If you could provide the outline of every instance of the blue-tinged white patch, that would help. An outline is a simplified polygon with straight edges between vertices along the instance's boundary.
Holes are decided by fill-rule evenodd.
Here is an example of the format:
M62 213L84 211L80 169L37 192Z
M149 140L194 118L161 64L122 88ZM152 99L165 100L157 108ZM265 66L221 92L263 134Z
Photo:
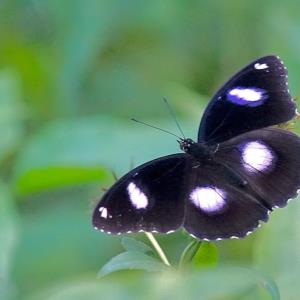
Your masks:
M255 63L254 68L258 70L267 69L268 67L269 66L265 63L261 64L259 63Z
M133 206L137 209L145 209L148 205L148 199L146 195L142 192L140 188L139 188L132 182L130 182L127 187L129 198Z
M271 149L265 144L259 141L252 141L247 143L242 146L242 163L246 170L252 173L260 172L264 172L268 171L274 166L276 159L275 155Z
M227 100L235 104L239 105L243 105L253 107L258 106L264 103L268 96L266 91L260 88L252 87L237 87L232 89L227 92Z
M218 212L222 210L226 204L226 193L222 190L218 188L214 187L197 187L190 193L189 197L193 203L193 204L199 208L203 211L209 213L213 213Z

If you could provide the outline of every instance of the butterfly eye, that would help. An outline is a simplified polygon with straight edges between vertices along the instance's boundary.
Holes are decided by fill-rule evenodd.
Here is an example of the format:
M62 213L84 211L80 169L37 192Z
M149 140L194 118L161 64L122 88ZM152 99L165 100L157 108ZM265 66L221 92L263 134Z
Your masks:
M265 144L261 142L256 141L252 141L247 143L243 145L242 150L242 155L243 165L247 171L251 172L252 173L259 172L263 172L270 171L275 162L276 158L275 155L271 149Z
M187 138L188 139L185 139L181 141L179 141L180 147L180 149L184 151L185 152L187 152L195 142L191 139Z
M218 212L222 210L226 204L226 195L225 191L222 190L214 187L197 187L191 192L190 196L189 196L194 205L201 209L203 211L209 213L213 213Z

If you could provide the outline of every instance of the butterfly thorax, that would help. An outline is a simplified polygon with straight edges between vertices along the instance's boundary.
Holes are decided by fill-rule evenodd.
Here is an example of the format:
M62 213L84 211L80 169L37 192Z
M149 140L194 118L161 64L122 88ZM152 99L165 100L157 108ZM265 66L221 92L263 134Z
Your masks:
M187 139L183 139L179 141L180 147L180 149L189 154L194 158L197 160L202 161L208 161L212 159L213 157L214 151L207 144L203 143L198 143L189 138Z

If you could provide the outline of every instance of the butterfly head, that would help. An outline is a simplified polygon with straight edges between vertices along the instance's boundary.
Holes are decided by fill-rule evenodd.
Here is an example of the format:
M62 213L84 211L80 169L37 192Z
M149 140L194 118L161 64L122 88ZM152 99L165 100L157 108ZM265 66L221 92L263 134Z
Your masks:
M178 140L178 141L180 145L180 149L186 153L191 155L192 156L198 161L210 160L213 156L215 152L215 151L208 146L204 143L198 143L192 140L193 139L186 138L188 139L184 139Z
M185 152L187 153L190 152L191 149L195 143L192 139L188 138L184 139L182 139L178 140L179 146L180 144L180 149Z

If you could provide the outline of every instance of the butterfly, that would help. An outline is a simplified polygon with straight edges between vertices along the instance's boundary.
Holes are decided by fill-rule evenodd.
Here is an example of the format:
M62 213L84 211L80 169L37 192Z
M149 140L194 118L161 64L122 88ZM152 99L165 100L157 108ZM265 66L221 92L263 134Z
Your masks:
M248 235L261 225L260 221L266 222L274 208L285 206L290 199L295 197L300 186L300 138L292 132L272 126L287 122L297 115L296 105L289 93L286 68L278 56L269 55L258 59L243 68L221 87L212 99L205 110L200 123L197 142L187 138L178 139L180 149L184 152L158 158L135 168L120 179L106 192L94 210L92 221L94 227L107 233L116 234L145 231L150 232L169 233L183 227L193 237L204 240L217 240L231 238L241 238Z

